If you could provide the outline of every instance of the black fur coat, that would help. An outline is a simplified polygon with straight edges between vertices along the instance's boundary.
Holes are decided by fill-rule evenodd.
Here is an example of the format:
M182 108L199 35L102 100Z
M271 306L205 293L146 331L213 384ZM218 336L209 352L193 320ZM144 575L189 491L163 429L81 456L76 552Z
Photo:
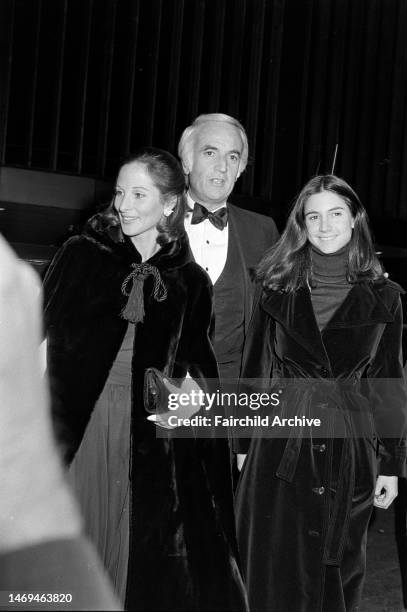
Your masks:
M143 401L143 380L146 367L156 367L170 377L183 378L188 371L197 380L217 377L217 367L210 340L212 324L212 290L209 278L191 258L187 237L163 246L148 262L158 268L168 294L164 301L158 302L152 297L153 277L148 277L144 283L145 318L136 327L132 368L130 544L126 608L133 610L245 610L245 595L236 561L236 546L228 449L226 440L156 438L155 425L147 421ZM140 263L140 255L130 241L120 242L113 235L92 225L84 234L70 239L56 255L45 279L45 322L48 345L48 366L54 424L67 462L71 461L80 444L94 406L102 391L129 324L119 316L127 300L121 290L122 283L131 271L131 263Z

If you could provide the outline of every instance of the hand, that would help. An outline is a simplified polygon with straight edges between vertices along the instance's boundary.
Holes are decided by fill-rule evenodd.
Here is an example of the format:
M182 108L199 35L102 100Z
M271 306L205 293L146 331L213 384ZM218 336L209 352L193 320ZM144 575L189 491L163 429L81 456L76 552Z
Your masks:
M0 552L59 537L69 537L80 532L80 521L64 479L62 468L53 438L49 412L48 392L42 375L39 352L41 333L41 292L39 279L31 267L17 259L0 235L0 452Z
M237 454L237 467L239 471L241 471L245 460L246 458L246 454Z
M165 412L148 416L147 420L153 421L157 425L163 428L170 429L174 429L181 425L183 420L192 418L202 407L203 399L203 391L196 382L188 373L180 387L175 386L166 378L162 379L171 397L171 404L169 401L169 410ZM178 424L170 424L167 420L171 417L176 417ZM184 394L184 398L179 397Z
M395 476L389 476L379 475L376 482L374 501L374 506L379 508L386 509L390 506L393 501L397 496L398 492L398 478Z

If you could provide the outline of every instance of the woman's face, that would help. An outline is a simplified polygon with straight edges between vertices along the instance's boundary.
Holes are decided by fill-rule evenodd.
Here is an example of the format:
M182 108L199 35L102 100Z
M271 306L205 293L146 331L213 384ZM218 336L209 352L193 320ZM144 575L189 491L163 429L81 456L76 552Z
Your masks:
M325 191L311 195L306 202L304 208L304 212L305 222L308 240L321 251L328 254L336 252L344 246L350 241L354 225L354 221L350 209L345 201L341 197L334 193L329 191Z
M123 233L136 241L141 236L145 237L149 234L153 237L158 236L157 225L165 211L171 210L172 206L167 206L159 190L154 183L144 164L135 161L124 165L120 170L116 183L114 206L118 214Z

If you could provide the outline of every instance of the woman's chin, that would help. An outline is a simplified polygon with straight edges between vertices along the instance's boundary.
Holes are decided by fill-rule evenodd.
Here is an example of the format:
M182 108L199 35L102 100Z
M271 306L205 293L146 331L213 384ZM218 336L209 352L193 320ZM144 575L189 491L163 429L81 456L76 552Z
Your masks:
M332 254L338 251L344 247L348 242L339 241L334 239L332 240L321 240L311 243L319 250L325 254Z

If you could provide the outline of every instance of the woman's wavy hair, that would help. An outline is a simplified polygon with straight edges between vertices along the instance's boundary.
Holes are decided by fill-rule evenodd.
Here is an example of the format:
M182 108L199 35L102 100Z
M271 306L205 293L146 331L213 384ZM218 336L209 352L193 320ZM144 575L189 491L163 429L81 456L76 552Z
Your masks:
M312 286L311 244L308 240L304 211L305 205L310 196L326 191L332 192L341 198L348 206L354 220L354 226L349 247L348 271L347 276L350 283L375 280L383 276L383 270L375 252L366 211L357 195L347 182L335 175L319 175L312 178L303 188L296 198L290 212L285 229L278 242L265 253L256 270L256 277L262 284L264 288L289 292L294 291L301 287Z
M157 241L160 246L174 241L185 234L184 222L187 206L185 193L186 189L185 177L181 166L177 159L167 151L153 147L143 147L122 160L118 170L117 176L125 165L136 162L144 165L165 202L169 199L176 198L176 203L171 214L167 216L163 216L157 225L158 233ZM114 229L120 241L124 239L120 226L119 216L114 207L115 196L113 195L111 202L98 216L98 223L102 223L104 228L109 231Z

